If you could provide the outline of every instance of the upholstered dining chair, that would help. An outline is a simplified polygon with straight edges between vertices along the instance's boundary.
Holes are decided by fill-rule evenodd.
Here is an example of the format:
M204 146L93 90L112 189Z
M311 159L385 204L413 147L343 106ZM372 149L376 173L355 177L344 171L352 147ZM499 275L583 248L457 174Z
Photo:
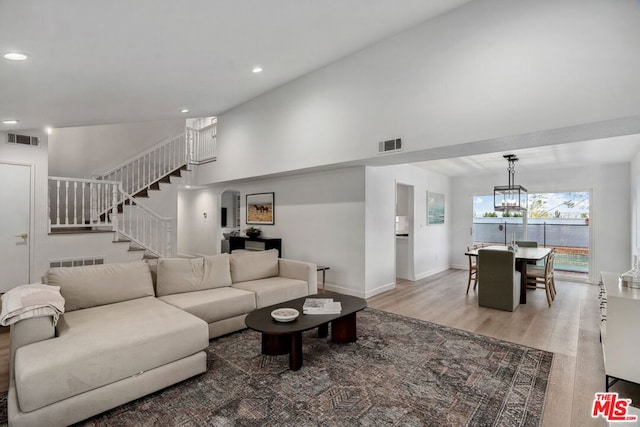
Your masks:
M478 257L470 255L468 255L469 268L468 277L468 283L466 293L468 294L470 287L472 280L474 284L473 290L475 290L477 286L478 280ZM475 245L471 247L467 247L467 252L477 248Z
M514 251L486 249L480 249L478 257L479 264L483 267L478 272L479 285L478 288L478 302L480 306L485 307L494 308L507 311L513 311L518 307L520 298L520 273L515 270L515 255Z
M515 242L518 247L527 247L535 248L539 247L537 241L521 240L515 241ZM535 265L538 263L535 261L527 261L527 265Z
M551 307L551 302L555 299L556 293L554 273L555 249L549 253L544 266L533 266L527 268L527 288L537 289L536 288L545 290L548 303Z

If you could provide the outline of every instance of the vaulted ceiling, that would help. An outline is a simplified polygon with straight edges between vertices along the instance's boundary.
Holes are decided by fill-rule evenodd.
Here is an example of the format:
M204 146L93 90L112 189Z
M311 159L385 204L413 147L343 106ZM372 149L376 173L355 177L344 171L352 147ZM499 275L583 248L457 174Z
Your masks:
M53 1L31 0L0 0L0 54L19 51L30 55L26 61L8 61L0 56L0 130L76 126L217 115L249 99L467 2L468 0L193 0L63 0ZM2 125L2 120L19 119L16 125ZM264 70L258 74L251 72L257 65Z

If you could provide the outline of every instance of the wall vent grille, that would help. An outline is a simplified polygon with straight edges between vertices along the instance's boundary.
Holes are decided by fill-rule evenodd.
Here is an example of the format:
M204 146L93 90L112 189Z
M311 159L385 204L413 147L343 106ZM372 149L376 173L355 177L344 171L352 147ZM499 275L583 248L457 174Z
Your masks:
M381 153L397 152L402 150L402 139L400 138L378 142L378 152Z
M38 137L9 133L7 134L8 138L7 142L9 143L27 145L38 146L39 142Z
M105 263L104 257L96 257L94 258L75 259L53 260L50 261L50 268L61 267L72 267L94 265L100 265Z

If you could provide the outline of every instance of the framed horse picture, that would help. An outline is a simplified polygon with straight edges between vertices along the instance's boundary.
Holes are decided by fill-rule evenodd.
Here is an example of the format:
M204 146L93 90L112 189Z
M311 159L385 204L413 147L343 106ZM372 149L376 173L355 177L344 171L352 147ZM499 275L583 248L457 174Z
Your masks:
M246 224L256 224L271 225L275 223L274 208L274 193L264 193L246 194Z

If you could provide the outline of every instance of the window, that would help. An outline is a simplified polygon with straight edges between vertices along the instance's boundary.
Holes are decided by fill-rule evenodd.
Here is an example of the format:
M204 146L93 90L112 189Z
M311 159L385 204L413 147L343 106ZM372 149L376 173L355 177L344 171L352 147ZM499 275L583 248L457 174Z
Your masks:
M505 245L513 238L537 241L539 246L556 248L556 259L555 268L558 273L588 279L590 260L590 239L589 224L590 192L553 192L551 193L529 193L528 198L528 208L526 221L520 214L511 214L493 211L493 195L479 195L473 197L473 237L475 243Z

